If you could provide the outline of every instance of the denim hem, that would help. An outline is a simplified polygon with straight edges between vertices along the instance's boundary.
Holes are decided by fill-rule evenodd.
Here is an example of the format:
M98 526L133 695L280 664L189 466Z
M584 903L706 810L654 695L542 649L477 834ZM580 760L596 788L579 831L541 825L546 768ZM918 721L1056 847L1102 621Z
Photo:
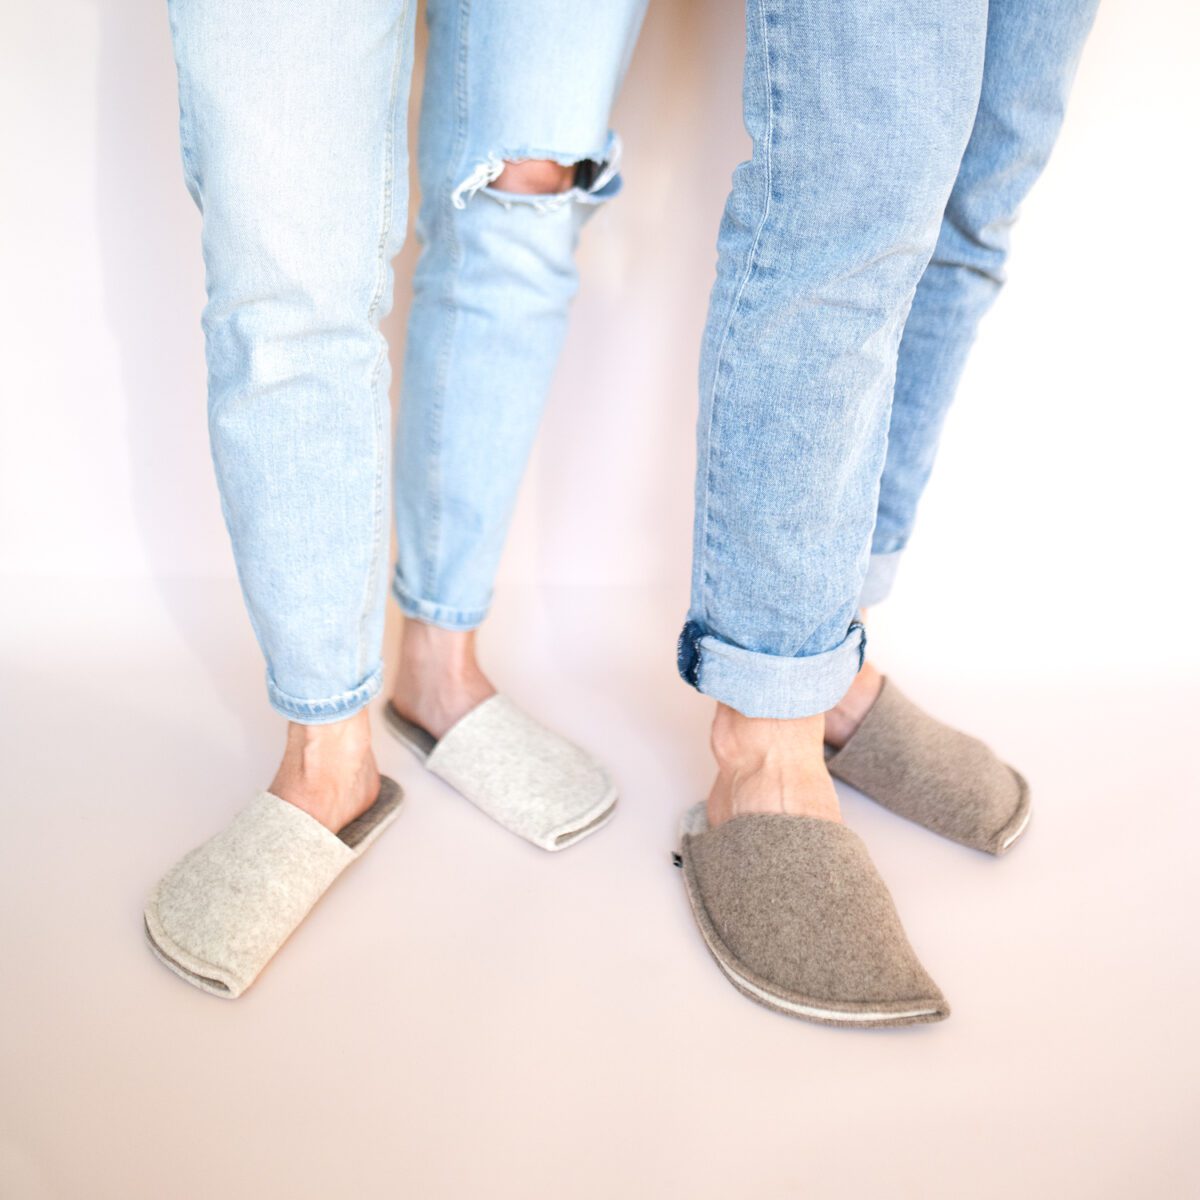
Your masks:
M732 707L745 716L790 719L816 715L828 711L842 699L865 658L866 635L862 623L854 621L839 646L817 655L790 657L746 650L723 641L690 622L685 628L680 641L680 669L682 676L702 693Z
M392 595L406 615L430 624L451 630L469 630L478 627L486 617L490 608L486 606L474 609L461 609L413 596L404 589L395 576L392 585Z
M290 696L278 688L268 675L267 682L269 702L275 710L292 721L303 724L326 724L346 719L361 709L375 697L381 689L383 672L380 664L358 686L348 691L321 700L303 700Z
M882 602L891 592L902 555L902 549L886 553L871 553L869 565L859 599L859 608L866 608Z

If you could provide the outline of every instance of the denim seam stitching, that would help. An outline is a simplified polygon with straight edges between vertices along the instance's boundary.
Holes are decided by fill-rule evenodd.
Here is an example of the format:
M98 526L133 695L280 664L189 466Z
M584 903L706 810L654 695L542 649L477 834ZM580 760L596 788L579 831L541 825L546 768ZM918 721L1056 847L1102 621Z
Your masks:
M731 303L729 313L716 356L709 400L708 426L706 430L704 512L699 551L701 558L699 569L701 609L707 621L711 618L708 604L709 584L708 561L710 498L712 487L712 452L714 415L718 388L727 343L745 290L756 271L758 247L769 216L771 207L772 161L774 122L773 90L767 27L762 0L757 0L756 6L763 42L762 54L767 107L763 209L747 259L745 274Z
M455 93L458 137L454 152L449 158L451 165L437 192L437 222L450 253L452 268L447 274L439 303L445 315L445 330L438 356L433 395L430 406L425 459L427 464L426 485L428 523L423 535L422 573L431 592L439 592L439 556L441 532L441 456L444 404L457 315L454 295L462 262L462 253L448 198L467 144L468 104L467 90L469 9L471 0L459 0L456 32L458 40L455 77Z
M180 36L178 22L176 18L176 5L172 2L167 5L168 24L171 36L178 80L180 149L185 183L201 209L199 173L195 153L195 132L190 95L185 105L185 92L191 92L185 82L185 76L180 50Z
M387 341L377 327L376 336L380 342L369 384L374 420L374 451L376 467L374 485L374 520L357 649L357 674L363 674L367 653L367 632L379 570L383 524L384 439L381 432L384 406L380 404L379 383L387 352ZM367 312L367 323L375 323L387 279L387 243L392 223L391 216L395 170L395 122L400 70L408 21L408 7L412 0L406 0L398 16L398 27L390 81L387 126L385 137L381 226L377 249L376 284Z

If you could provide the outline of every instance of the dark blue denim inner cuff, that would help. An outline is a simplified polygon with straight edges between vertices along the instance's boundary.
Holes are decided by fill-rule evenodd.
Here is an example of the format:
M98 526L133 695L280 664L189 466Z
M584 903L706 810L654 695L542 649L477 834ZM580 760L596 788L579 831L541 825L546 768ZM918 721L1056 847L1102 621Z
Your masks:
M787 719L810 716L827 711L841 700L865 658L866 636L864 625L857 620L851 623L842 642L830 650L815 655L791 657L746 650L719 639L696 621L687 621L678 642L678 669L683 679L698 690L748 716Z

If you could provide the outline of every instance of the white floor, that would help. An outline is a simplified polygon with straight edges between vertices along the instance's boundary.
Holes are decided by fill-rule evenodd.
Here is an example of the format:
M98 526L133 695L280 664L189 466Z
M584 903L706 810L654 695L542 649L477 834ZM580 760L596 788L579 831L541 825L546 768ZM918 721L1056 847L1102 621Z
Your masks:
M704 790L706 704L674 677L671 653L683 597L623 591L506 596L484 644L499 684L607 758L623 787L620 816L601 836L554 857L509 838L380 738L381 763L409 792L403 819L331 892L246 997L231 1005L192 990L159 966L141 942L140 903L170 861L212 832L270 775L281 725L261 701L260 667L231 583L178 584L157 592L47 587L6 594L3 693L4 834L0 841L0 1194L5 1200L448 1197L597 1198L1194 1197L1200 1194L1197 1160L1200 792L1195 753L1196 690L1182 679L987 686L884 645L915 698L987 735L1031 777L1036 817L1022 846L999 862L947 844L847 793L844 809L890 884L914 944L955 1008L948 1023L908 1031L853 1033L792 1022L743 1000L707 958L670 860L677 814Z

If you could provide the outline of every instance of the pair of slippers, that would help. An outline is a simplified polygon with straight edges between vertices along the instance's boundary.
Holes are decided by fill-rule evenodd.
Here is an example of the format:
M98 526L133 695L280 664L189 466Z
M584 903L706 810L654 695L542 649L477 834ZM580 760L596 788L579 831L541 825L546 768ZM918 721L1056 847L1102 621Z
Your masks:
M157 885L145 906L145 932L152 951L172 971L206 992L231 999L241 996L342 871L360 856L398 816L404 795L395 781L383 776L377 799L367 811L335 834L298 807L267 791L262 792L222 831L184 857ZM540 724L502 695L495 695L470 711L439 740L388 705L384 716L390 730L434 773L513 833L548 851L562 850L602 827L615 814L616 788L607 773L583 750Z
M948 1005L911 950L888 892L860 839L840 823L778 814L742 815L709 830L703 803L684 814L679 855L689 900L707 946L730 981L748 997L786 1014L824 1023L855 1026L888 1026L941 1020L949 1013ZM145 908L145 930L151 948L165 965L198 988L226 998L241 996L340 873L372 844L401 811L402 790L385 776L374 805L335 835L301 810L269 792L260 793L227 828L186 856L158 883ZM499 694L473 709L439 740L389 706L384 713L389 729L435 773L509 830L548 851L562 850L601 828L615 813L616 791L607 773L585 752L531 718ZM827 760L831 773L894 811L956 841L995 854L1004 853L1022 833L1029 819L1028 789L1023 779L979 742L929 718L886 679L879 697L853 737Z
M709 951L732 984L750 998L779 1012L820 1023L856 1027L885 1027L940 1021L949 1015L949 1006L910 946L891 897L860 838L840 822L779 814L743 814L709 829L703 803L684 813L677 864L682 867L688 899ZM1024 832L1030 817L1029 789L1024 779L980 742L928 716L887 679L873 706L843 749L827 753L829 773L891 810L951 840L994 855L1004 854Z

